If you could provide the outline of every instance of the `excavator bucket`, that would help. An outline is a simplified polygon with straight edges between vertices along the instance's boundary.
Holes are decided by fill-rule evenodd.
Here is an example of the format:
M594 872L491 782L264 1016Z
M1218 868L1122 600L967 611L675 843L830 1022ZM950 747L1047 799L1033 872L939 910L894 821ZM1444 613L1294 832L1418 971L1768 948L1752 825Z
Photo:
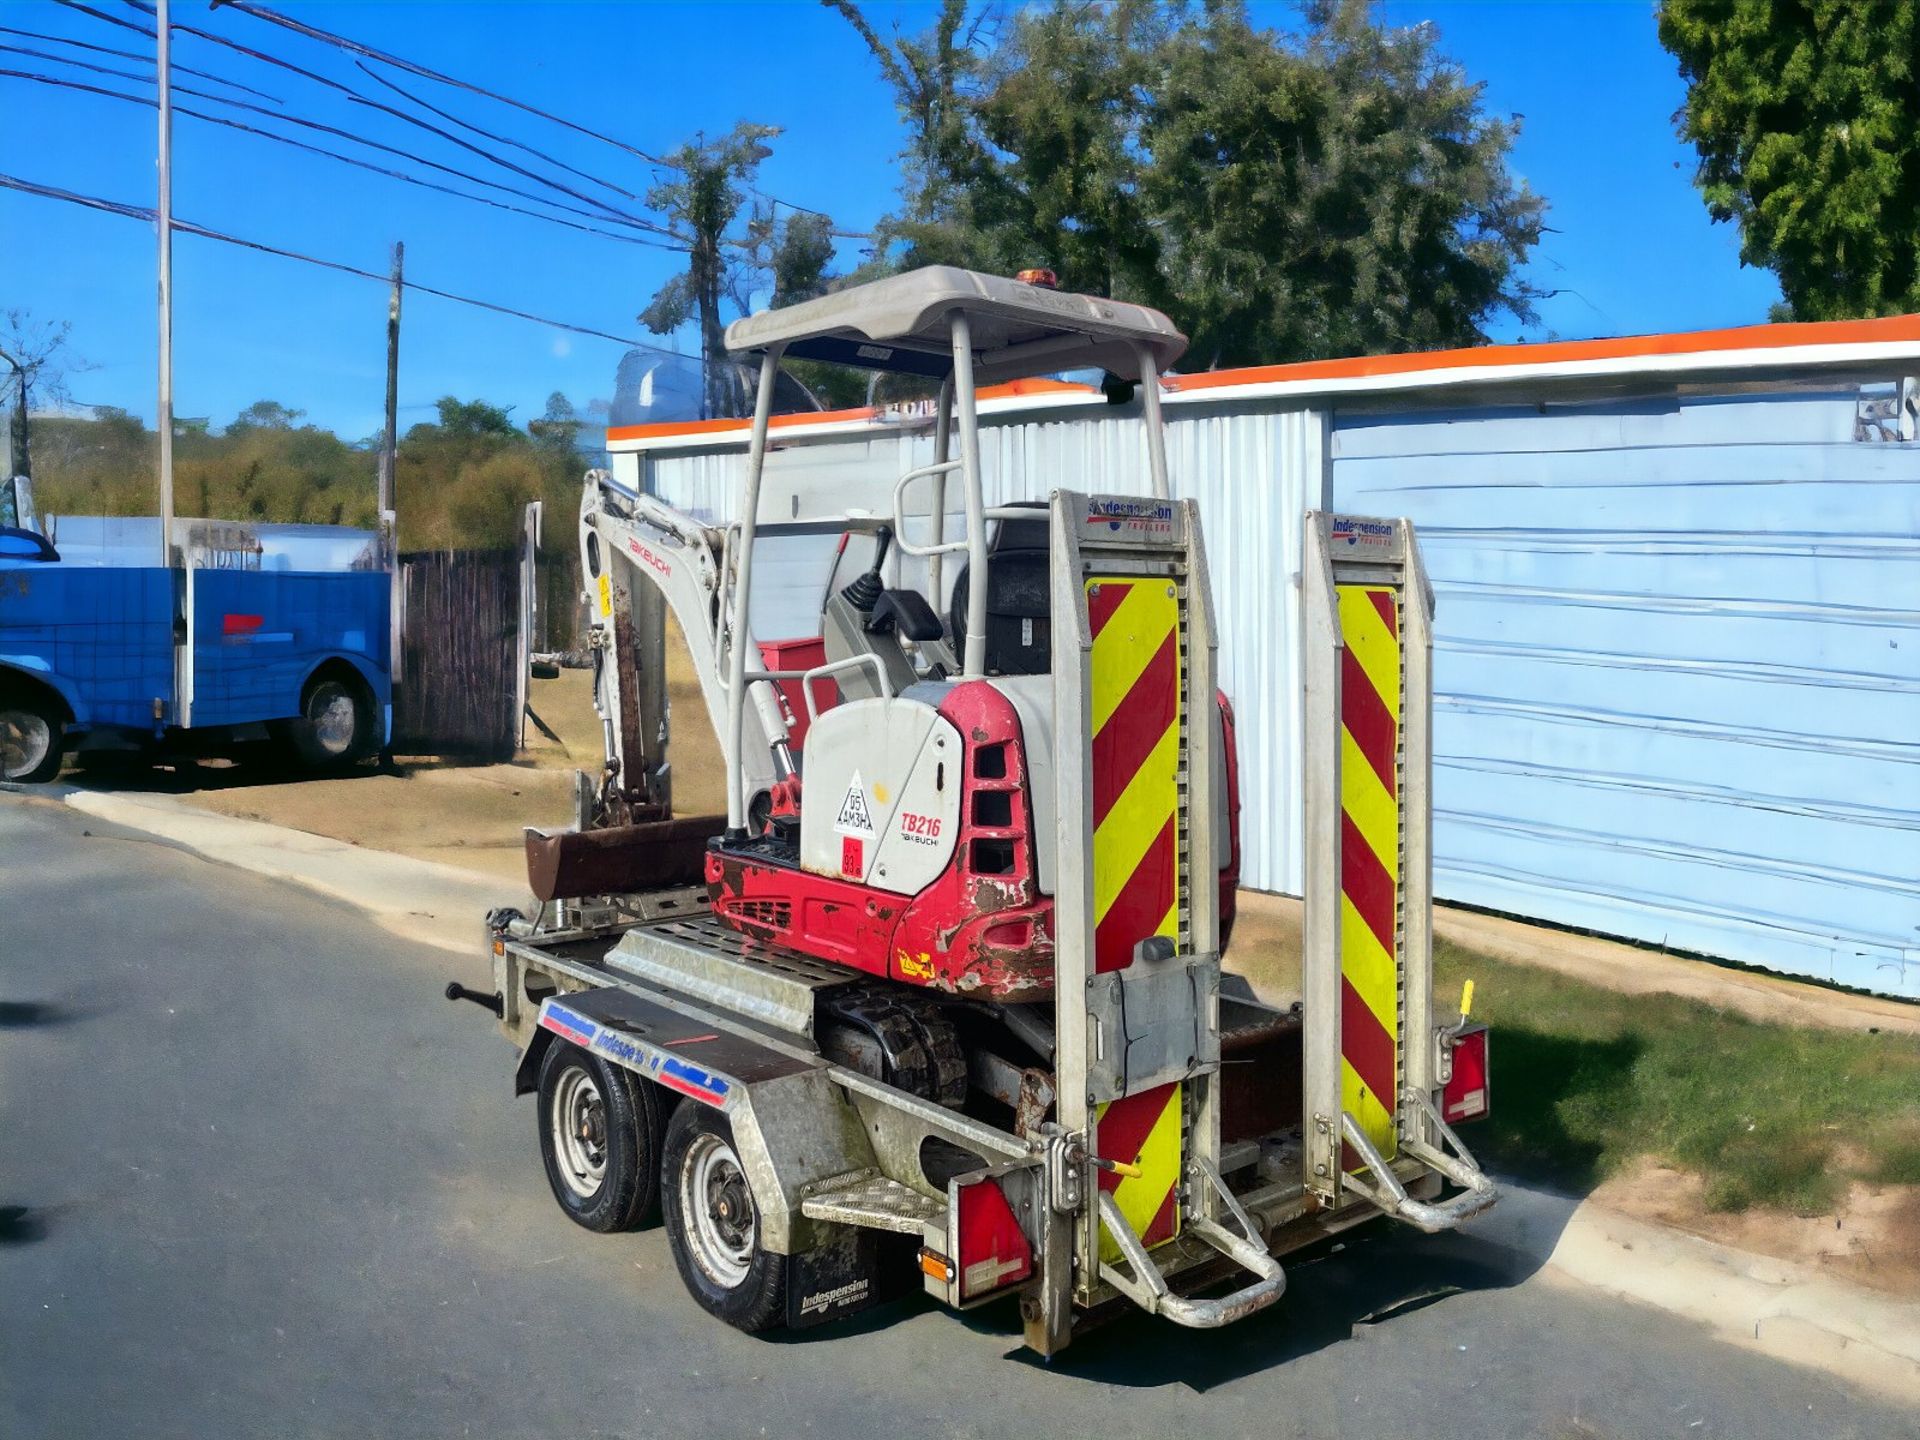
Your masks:
M600 895L620 894L701 884L707 841L725 829L725 815L676 818L601 829L549 831L528 827L525 840L529 888L541 903Z

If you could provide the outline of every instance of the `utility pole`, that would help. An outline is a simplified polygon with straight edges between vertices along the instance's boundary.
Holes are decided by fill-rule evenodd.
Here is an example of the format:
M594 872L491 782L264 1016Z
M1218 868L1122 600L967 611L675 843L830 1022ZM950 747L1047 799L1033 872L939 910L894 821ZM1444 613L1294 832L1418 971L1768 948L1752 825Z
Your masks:
M28 368L0 350L0 360L4 360L12 369L16 382L16 401L10 420L11 438L9 467L0 473L0 483L16 475L31 478L31 468L27 412L29 397Z
M390 578L389 634L389 676L396 687L402 678L402 596L397 545L396 471L397 447L397 380L403 288L404 242L394 243L387 334L387 359L384 431L378 469L378 509L384 549Z
M171 187L170 0L156 0L158 119L158 300L159 308L158 415L161 566L171 569L173 562L172 534L174 514L173 473L172 298Z

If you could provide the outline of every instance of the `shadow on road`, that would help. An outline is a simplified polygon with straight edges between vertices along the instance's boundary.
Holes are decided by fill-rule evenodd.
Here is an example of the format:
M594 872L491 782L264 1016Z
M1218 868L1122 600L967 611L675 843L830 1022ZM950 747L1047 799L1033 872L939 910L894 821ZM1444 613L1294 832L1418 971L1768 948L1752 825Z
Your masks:
M285 757L275 747L263 745L256 750L236 749L231 757L203 757L172 755L150 759L113 754L68 768L59 779L78 790L142 794L188 794L323 779L333 781L367 778L396 772L384 765L366 762L318 773ZM405 769L429 767L410 764Z
M86 1012L72 1005L38 1001L0 1001L0 1031L48 1028L76 1023L86 1017Z
M1430 1237L1401 1226L1378 1224L1297 1252L1286 1260L1288 1292L1273 1309L1217 1331L1189 1331L1121 1304L1099 1316L1084 1319L1069 1350L1048 1363L1019 1344L1021 1325L1016 1303L1010 1299L948 1318L977 1334L1011 1342L1006 1360L1103 1385L1148 1389L1177 1383L1199 1393L1268 1370L1352 1338L1361 1327L1412 1322L1414 1313L1462 1294L1502 1290L1522 1283L1544 1265L1577 1201L1569 1196L1514 1190L1508 1196L1509 1215L1498 1226L1484 1220L1467 1232ZM771 1343L797 1346L869 1335L941 1308L922 1295L877 1306L841 1323L766 1335Z
M1429 1238L1407 1230L1376 1227L1299 1252L1287 1261L1288 1292L1274 1308L1219 1331L1189 1331L1146 1316L1121 1311L1109 1323L1076 1338L1071 1348L1049 1365L1021 1348L1008 1358L1101 1384L1143 1389L1179 1383L1199 1392L1284 1364L1351 1338L1357 1327L1393 1321L1461 1293L1506 1289L1523 1281L1544 1263L1545 1254L1526 1254L1465 1235Z
M0 1205L0 1248L29 1244L44 1238L48 1231L50 1211L16 1205Z

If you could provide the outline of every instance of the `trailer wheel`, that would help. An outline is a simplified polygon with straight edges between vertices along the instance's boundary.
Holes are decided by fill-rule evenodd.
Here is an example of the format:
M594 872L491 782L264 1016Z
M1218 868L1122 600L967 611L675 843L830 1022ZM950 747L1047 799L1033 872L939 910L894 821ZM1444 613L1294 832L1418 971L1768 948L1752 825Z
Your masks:
M703 1309L749 1334L770 1328L783 1313L787 1257L766 1251L760 1243L759 1215L726 1118L700 1103L681 1103L668 1126L663 1157L662 1202L668 1236L678 1270L690 1294Z
M577 1224L598 1234L633 1229L651 1214L658 1198L660 1115L655 1087L572 1044L554 1039L542 1059L537 1088L540 1149L550 1186L563 1211Z
M274 728L299 761L310 768L322 769L348 764L368 756L376 744L374 704L363 683L336 667L327 667L309 681L302 695L299 717L276 724Z
M54 778L60 769L64 726L61 716L48 703L31 693L0 691L0 779L29 784L43 783Z

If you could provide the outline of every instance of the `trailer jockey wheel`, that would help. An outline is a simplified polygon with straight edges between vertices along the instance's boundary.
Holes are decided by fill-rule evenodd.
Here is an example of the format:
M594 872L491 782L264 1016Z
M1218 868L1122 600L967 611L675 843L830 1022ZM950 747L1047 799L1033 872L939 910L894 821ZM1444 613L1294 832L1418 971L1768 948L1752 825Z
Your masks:
M549 1184L562 1209L574 1222L591 1231L609 1233L632 1229L650 1215L658 1197L658 1162L661 1125L656 1087L569 1043L555 1039L542 1059L537 1088L540 1144Z
M690 1294L703 1309L745 1332L757 1332L771 1327L784 1312L787 1257L766 1251L760 1243L760 1217L727 1120L721 1113L697 1102L681 1102L667 1128L662 1165L662 1202L668 1236L677 1268Z

